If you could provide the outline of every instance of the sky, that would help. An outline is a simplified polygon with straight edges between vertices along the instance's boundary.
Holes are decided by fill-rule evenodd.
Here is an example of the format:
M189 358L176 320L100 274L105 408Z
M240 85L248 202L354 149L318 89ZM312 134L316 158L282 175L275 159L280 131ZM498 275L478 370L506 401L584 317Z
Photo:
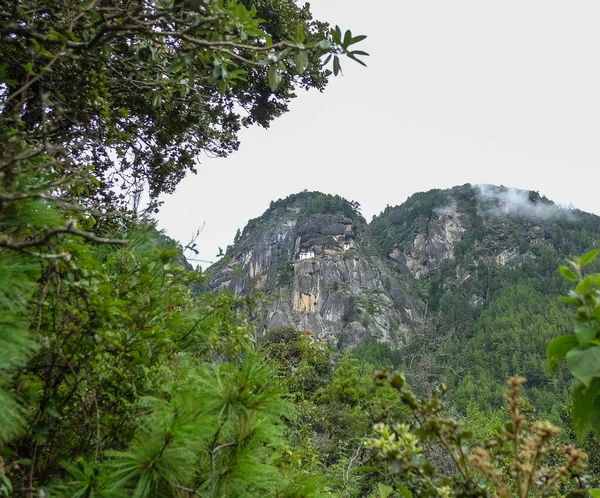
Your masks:
M505 0L501 2L448 0L366 2L354 0L314 0L310 6L315 18L369 37L359 46L370 53L367 69L349 60L342 63L343 76L332 79L325 91L300 91L288 113L274 121L268 130L255 127L241 131L239 151L224 159L201 157L198 173L183 180L173 195L164 196L158 226L185 245L199 229L196 260L215 261L218 248L231 244L236 230L268 209L269 202L306 189L339 195L359 202L368 221L387 206L400 204L415 192L464 184L494 184L536 191L561 204L600 215L600 32L597 28L600 6L598 0L571 2L548 0Z

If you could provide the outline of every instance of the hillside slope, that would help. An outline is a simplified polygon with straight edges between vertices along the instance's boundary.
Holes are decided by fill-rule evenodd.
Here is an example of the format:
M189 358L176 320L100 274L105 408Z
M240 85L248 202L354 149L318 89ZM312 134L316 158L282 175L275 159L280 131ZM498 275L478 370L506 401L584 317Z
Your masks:
M561 371L557 377L551 376L546 366L545 349L551 338L567 333L572 325L571 312L557 298L568 291L568 286L557 270L566 258L598 247L600 239L600 217L576 210L562 208L536 193L499 187L465 185L447 190L436 190L415 194L400 206L389 207L371 222L370 231L380 248L394 263L397 271L415 278L421 286L428 311L426 323L404 350L407 368L413 372L414 381L427 390L433 382L444 381L454 386L455 406L465 412L472 406L500 408L503 403L504 382L512 375L521 374L528 378L528 392L533 405L542 412L559 418L570 377Z
M552 338L568 332L571 322L570 312L556 298L569 289L557 270L566 257L598 247L600 239L600 217L576 210L563 208L534 192L491 186L464 186L415 194L399 206L389 207L367 224L357 210L357 203L317 192L305 192L274 202L262 216L249 222L223 259L208 270L212 290L230 290L240 297L262 291L270 301L259 318L259 327L265 330L286 324L328 339L341 349L378 341L398 350L414 384L426 391L434 382L445 381L454 386L455 405L464 412L472 405L497 408L503 404L504 381L516 372L529 377L528 392L535 406L557 417L570 378L563 372L553 379L545 366L545 347Z

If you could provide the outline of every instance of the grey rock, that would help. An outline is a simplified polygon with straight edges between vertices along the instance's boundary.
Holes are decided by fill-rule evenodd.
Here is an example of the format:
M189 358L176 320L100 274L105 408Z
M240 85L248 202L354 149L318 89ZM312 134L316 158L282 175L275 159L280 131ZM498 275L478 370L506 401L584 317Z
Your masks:
M209 285L214 291L230 290L241 297L262 290L272 302L265 314L266 318L260 326L267 328L290 325L336 342L342 347L352 348L368 339L376 339L398 347L422 320L424 305L405 280L379 252L366 230L366 223L360 218L352 220L344 216L300 214L291 208L271 215L265 214L261 223L251 223L252 228L244 230L244 235L232 250L228 261L222 260L207 270L210 275ZM300 252L314 250L314 257L299 259ZM353 248L346 250L343 245L350 240Z

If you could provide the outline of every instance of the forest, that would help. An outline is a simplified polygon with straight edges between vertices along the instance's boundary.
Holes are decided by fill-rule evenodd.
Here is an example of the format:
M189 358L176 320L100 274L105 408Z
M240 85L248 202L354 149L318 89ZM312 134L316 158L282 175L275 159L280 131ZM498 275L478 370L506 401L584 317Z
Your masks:
M592 236L569 248L573 257L566 263L547 253L543 288L534 267L524 280L506 268L504 289L489 289L499 297L476 317L461 308L461 295L447 301L439 294L444 267L423 292L431 299L431 318L402 350L369 341L350 351L340 351L308 330L284 327L256 331L254 319L264 303L265 296L206 292L207 274L190 267L183 255L195 247L181 247L155 228L161 194L172 192L184 176L202 167L196 160L201 151L224 157L235 152L242 127L268 124L287 111L297 89L323 89L346 63L362 63L367 54L358 48L365 36L313 19L308 5L301 7L291 0L63 0L0 1L0 497L271 497L550 496L599 496L600 458L597 439L600 431L600 280ZM355 220L360 206L337 196L317 196L305 204L305 213L339 213ZM441 349L437 339L443 317L451 317L457 330L474 331L469 337L456 336ZM472 372L445 384L435 370L469 363ZM381 244L394 244L393 219L380 231ZM551 236L565 244L572 227L559 225ZM139 209L141 194L149 192L149 208Z

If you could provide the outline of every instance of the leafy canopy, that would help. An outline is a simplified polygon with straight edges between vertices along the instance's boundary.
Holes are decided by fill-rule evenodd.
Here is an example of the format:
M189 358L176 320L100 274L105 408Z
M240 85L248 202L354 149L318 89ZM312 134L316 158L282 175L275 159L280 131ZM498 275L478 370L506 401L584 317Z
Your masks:
M292 0L247 1L227 0L133 0L42 2L1 0L0 4L2 43L0 47L0 117L25 131L29 138L45 138L69 154L70 160L80 165L91 164L103 193L129 188L145 180L153 197L172 191L187 171L194 171L201 152L224 157L237 148L239 127L255 123L266 126L285 111L297 88L324 88L330 72L325 66L331 58L335 75L340 72L340 56L344 55L363 64L359 57L368 54L353 47L364 38L313 20L308 5L299 8Z

